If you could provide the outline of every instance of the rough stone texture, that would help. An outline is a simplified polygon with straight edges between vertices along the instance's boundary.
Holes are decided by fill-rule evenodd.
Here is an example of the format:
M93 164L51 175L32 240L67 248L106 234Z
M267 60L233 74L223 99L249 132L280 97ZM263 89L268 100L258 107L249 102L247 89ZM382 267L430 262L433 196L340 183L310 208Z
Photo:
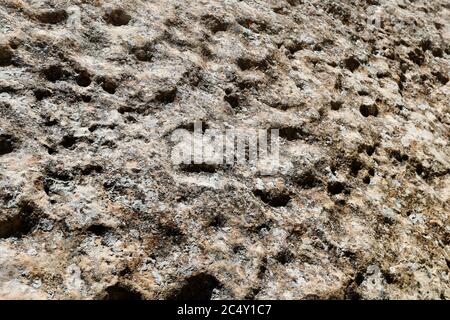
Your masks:
M0 297L24 299L138 299L231 298L270 299L351 298L374 299L449 299L449 205L450 195L449 106L450 6L448 1L351 0L197 0L110 1L92 0L0 0ZM199 119L212 128L281 128L281 172L267 177L246 164L227 167L175 166L170 162L171 134L176 128L189 128ZM381 11L380 24L372 23L371 12Z

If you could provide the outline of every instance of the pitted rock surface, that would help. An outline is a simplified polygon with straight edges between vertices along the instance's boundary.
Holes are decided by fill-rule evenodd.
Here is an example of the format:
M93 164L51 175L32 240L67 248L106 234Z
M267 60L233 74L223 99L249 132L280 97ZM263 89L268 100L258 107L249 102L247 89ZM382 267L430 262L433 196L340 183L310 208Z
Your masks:
M450 6L447 0L373 0L369 1L293 0L132 0L117 1L51 0L0 0L0 298L35 299L450 299L449 275L450 129L449 104ZM280 129L280 171L268 176L243 163L232 166L178 166L171 163L172 132L183 127L188 133L196 120L213 129Z

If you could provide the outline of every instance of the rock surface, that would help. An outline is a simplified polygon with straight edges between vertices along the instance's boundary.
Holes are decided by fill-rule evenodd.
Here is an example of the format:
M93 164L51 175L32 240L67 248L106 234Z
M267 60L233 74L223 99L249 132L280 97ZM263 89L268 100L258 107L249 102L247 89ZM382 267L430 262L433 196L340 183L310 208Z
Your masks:
M449 275L450 127L449 105L450 7L447 0L360 0L197 0L110 1L60 0L0 0L0 297L16 299L317 299L450 299ZM176 166L170 161L172 131L181 128L188 130L196 120L212 128L280 128L280 171L268 177L245 163L228 167Z

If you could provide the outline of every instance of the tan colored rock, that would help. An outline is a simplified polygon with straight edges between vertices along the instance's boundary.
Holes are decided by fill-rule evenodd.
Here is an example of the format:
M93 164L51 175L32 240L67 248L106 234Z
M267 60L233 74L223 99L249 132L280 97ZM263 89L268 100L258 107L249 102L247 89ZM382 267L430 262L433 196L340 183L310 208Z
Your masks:
M449 202L450 196L449 101L450 9L447 1L369 1L294 0L234 1L209 0L115 1L36 1L2 0L0 12L0 299L314 299L449 299ZM280 129L280 166L276 174L266 175L273 167L270 161L260 170L248 164L222 165L177 165L172 162L173 133L180 129L182 137L191 137L196 120L209 129Z

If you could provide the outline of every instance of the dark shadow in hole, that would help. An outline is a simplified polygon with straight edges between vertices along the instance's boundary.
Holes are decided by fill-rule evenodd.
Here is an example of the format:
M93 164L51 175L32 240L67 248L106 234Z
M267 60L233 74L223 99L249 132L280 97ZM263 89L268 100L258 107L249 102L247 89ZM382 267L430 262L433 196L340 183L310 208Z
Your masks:
M347 188L346 184L338 181L330 181L332 182L328 182L327 187L328 192L332 195L336 195L345 192L343 193L347 193Z
M34 204L30 202L26 201L21 201L18 206L18 212L14 215L5 219L0 221L0 238L19 237L23 236L31 232L37 224L39 219L37 210Z
M182 164L180 165L180 169L185 172L194 173L211 173L209 174L215 173L217 168L215 165L204 163L197 164L193 163L188 163L190 164Z
M267 69L269 65L266 59L260 60L258 60L246 57L241 57L237 59L237 64L242 71L243 69L243 71L252 69L265 70Z
M402 154L401 152L397 150L394 150L390 152L391 157L395 159L399 162L407 161L409 158L410 157L406 154Z
M16 140L12 135L6 134L1 134L0 137L0 155L2 155L10 153L14 151L16 147Z
M110 79L106 79L102 84L102 89L108 93L110 94L114 94L116 92L117 86L116 82L114 80Z
M137 60L145 62L150 62L152 59L155 51L155 47L152 43L148 43L141 46L132 48L131 51L135 56Z
M12 64L13 56L13 51L7 46L0 46L0 66L7 66Z
M315 173L313 171L309 170L297 176L294 180L295 183L302 188L307 189L309 189L317 187L321 185L321 180L317 178Z
M373 104L374 105L361 105L360 108L360 113L365 117L374 116L374 117L378 116L379 111L377 106Z
M157 102L164 104L167 104L172 103L175 101L177 93L177 88L173 88L166 90L162 90L158 92L155 96L154 100Z
M142 294L138 292L127 286L120 284L116 284L111 286L106 289L106 294L103 300L143 300Z
M112 228L104 225L102 224L92 224L85 230L98 236L102 236L111 231L112 231Z
M47 89L36 89L33 91L34 97L35 95L36 100L40 101L51 96L51 91Z
M370 145L366 146L365 150L367 154L367 155L372 156L374 153L376 149L376 146L374 145Z
M344 102L338 101L332 101L330 102L331 108L331 110L337 111L338 110L342 107L343 103Z
M284 265L289 263L293 261L294 260L294 256L293 253L286 249L279 252L274 258L279 262Z
M209 274L205 273L200 273L185 279L183 286L169 295L167 300L210 300L214 289L220 286L220 282L213 276Z
M254 193L255 196L259 197L262 201L270 206L275 207L283 207L287 205L290 202L291 198L289 194L287 193L280 193L270 192L259 190L255 190Z
M90 75L86 72L80 72L80 74L76 77L76 81L79 86L83 87L87 87L91 84L91 80Z
M221 31L225 31L228 29L229 25L223 18L214 16L209 14L206 15L202 17L202 21L211 32L216 33Z
M131 16L122 9L120 8L116 8L107 13L104 18L106 22L115 26L120 26L127 25L131 19Z
M226 218L221 214L217 214L211 219L208 225L209 226L215 228L220 228L224 226L226 221Z
M356 159L352 159L350 166L350 174L355 177L356 177L361 169L362 169L363 165L363 164L360 160Z
M64 72L63 68L59 65L53 65L43 69L43 71L42 72L46 79L51 82L55 82L62 79L64 76Z
M172 223L167 223L165 224L160 224L159 229L163 238L167 238L171 240L176 244L182 243L185 239L185 235L182 231L182 230Z
M360 67L360 62L354 57L349 57L343 61L344 63L345 68L346 68L352 72L353 72Z
M73 149L75 144L77 143L79 139L78 138L71 135L66 135L68 136L64 136L60 143L63 147L69 149Z
M42 23L51 24L56 24L60 23L64 21L68 18L68 15L66 11L61 9L58 9L54 10L47 10L40 13L35 17Z
M305 138L309 136L310 135L301 128L293 127L284 127L279 129L279 137L285 139L289 141L292 141Z
M103 171L103 167L99 165L95 164L90 164L81 169L81 174L84 175L90 175L96 173L102 173Z
M239 108L240 104L240 100L238 95L236 94L229 94L224 96L224 100L234 109Z

